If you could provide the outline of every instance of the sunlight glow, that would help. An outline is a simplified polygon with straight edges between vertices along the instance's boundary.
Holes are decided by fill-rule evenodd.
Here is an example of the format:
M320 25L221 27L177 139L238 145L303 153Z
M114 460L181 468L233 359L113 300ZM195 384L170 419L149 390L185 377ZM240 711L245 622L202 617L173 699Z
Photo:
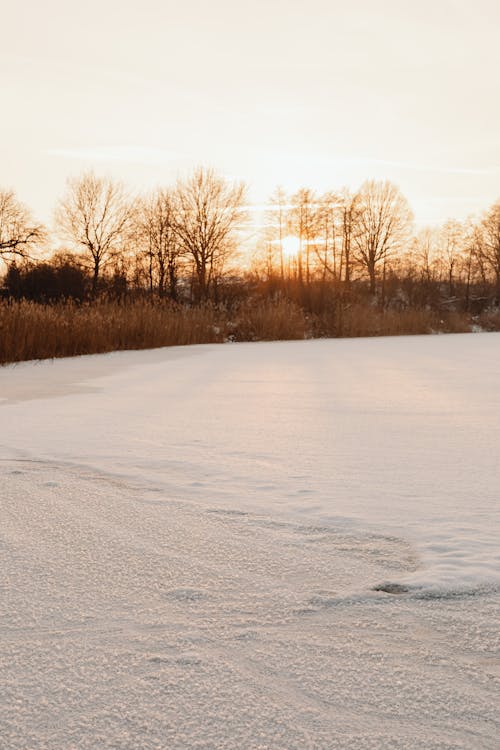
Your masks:
M299 252L300 248L300 242L299 238L293 235L288 235L283 238L281 243L283 251L283 256L286 258L292 258L297 256Z

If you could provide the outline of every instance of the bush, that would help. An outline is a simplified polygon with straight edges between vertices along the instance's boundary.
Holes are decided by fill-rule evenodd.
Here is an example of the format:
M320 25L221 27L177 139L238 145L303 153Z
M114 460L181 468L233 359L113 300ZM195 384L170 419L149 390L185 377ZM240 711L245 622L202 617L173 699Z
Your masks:
M20 268L14 265L9 268L5 277L3 285L5 296L18 300L23 299L38 302L54 302L68 299L83 301L89 288L89 281L85 272L73 263L66 261L58 264L51 262L25 265Z

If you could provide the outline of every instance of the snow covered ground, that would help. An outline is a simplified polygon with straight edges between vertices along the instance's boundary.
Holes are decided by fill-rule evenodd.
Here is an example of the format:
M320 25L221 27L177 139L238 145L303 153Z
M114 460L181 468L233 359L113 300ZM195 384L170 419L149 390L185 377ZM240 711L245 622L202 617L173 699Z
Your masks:
M499 720L500 510L500 334L467 335L203 346L114 354L0 368L0 748L8 750L181 749L426 748L498 748Z

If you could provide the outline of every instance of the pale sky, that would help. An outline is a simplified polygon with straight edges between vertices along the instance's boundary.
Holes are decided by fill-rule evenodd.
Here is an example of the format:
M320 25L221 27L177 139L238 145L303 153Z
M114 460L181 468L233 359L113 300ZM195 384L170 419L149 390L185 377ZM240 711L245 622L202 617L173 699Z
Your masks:
M305 186L321 190L359 186L365 178L388 178L396 182L408 197L420 224L465 217L500 199L500 3L496 0L291 0L183 0L178 3L167 0L29 0L17 3L0 0L3 30L0 51L1 117L0 188L13 188L43 221L50 221L55 200L64 192L66 178L91 167L98 173L118 177L137 190L171 183L198 164L213 166L225 175L248 181L253 202L263 202L279 183L289 191Z

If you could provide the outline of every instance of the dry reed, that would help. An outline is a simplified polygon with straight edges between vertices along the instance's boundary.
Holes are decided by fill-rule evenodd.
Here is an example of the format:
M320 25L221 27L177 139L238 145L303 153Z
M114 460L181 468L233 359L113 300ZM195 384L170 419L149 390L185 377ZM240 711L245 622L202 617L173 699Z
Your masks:
M82 305L69 302L51 305L45 305L29 302L0 302L0 364L20 361L99 353L127 349L141 349L179 345L223 342L227 340L244 341L301 339L309 337L353 337L422 334L437 332L469 332L473 322L487 330L500 330L500 312L488 313L473 321L465 313L419 310L381 311L367 304L337 305L328 312L309 316L296 304L285 299L274 301L258 299L245 301L231 316L224 308L208 304L201 307L175 306L139 300L125 304L103 301Z
M216 342L223 340L216 322L216 313L211 307L199 308L172 307L160 305L154 306L146 302L135 302L127 306L110 302L100 302L93 305L79 305L68 303L47 306L29 302L9 303L0 304L0 363L98 353L124 349L140 349L166 346Z

